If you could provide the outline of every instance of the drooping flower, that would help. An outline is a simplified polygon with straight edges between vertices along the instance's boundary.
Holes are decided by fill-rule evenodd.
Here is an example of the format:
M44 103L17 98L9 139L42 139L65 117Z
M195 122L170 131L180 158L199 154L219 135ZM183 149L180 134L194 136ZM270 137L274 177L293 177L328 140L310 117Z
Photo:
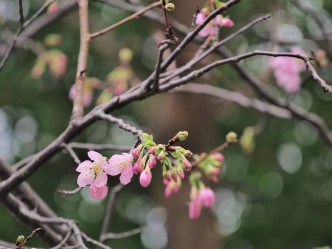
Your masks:
M195 219L199 217L200 215L201 209L201 205L199 200L198 197L196 197L192 199L189 207L189 218L191 219Z
M200 203L203 207L209 207L213 205L215 200L215 194L212 189L204 187L204 188L201 189L198 196L198 199Z
M90 186L90 195L94 200L98 200L103 199L105 198L108 192L108 190L107 186L103 186L99 187L95 185L97 184L94 182L92 182Z
M303 72L305 70L305 66L304 62L296 58L290 57L278 57L270 59L270 65L274 70L274 75L276 79L277 84L282 87L288 92L292 93L298 91L301 83L300 72ZM297 47L293 47L290 52L302 55L306 55L304 51Z
M120 174L120 182L124 185L128 184L130 182L133 175L133 169L132 165L133 159L132 155L127 153L122 153L122 155L113 155L109 160L109 165L106 167L105 172L110 175L114 176Z
M102 155L97 152L93 151L89 151L88 154L89 158L94 162L87 160L83 162L77 167L76 171L80 173L78 177L77 182L80 187L84 187L90 184L94 183L94 186L99 187L105 186L107 182L107 174L105 173L107 166L108 168L108 164L105 160Z
M145 167L147 168L140 174L139 182L140 181L141 186L146 187L151 183L152 175L149 167Z

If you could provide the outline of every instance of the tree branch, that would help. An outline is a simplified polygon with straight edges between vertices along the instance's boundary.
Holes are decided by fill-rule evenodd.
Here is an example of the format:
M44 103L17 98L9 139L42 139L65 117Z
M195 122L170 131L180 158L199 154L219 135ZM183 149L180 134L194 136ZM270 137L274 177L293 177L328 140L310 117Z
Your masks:
M79 0L79 10L80 32L80 48L79 52L77 68L75 86L75 94L72 113L71 119L71 123L75 123L76 121L81 119L83 115L83 108L84 108L83 104L84 84L87 67L88 53L90 42L89 25L88 20L89 22L88 15L88 0Z
M151 4L144 9L140 11L139 11L132 15L122 20L117 23L106 28L102 30L91 34L90 37L92 39L100 36L112 30L134 19L136 19L141 15L150 10L161 5L161 3L159 2L155 2Z

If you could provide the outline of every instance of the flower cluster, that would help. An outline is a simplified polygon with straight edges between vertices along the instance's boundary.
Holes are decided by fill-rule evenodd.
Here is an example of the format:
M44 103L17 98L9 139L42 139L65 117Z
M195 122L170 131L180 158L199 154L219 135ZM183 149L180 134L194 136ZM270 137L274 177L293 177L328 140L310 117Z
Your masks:
M96 200L105 198L108 192L107 181L109 176L113 176L120 175L120 182L124 185L130 183L134 174L139 174L139 182L142 187L148 187L152 180L152 170L159 162L162 168L163 182L166 186L165 191L165 197L168 198L173 194L178 192L185 177L185 172L191 170L194 165L196 170L190 173L189 181L191 185L189 216L192 219L198 218L200 214L202 207L209 207L213 205L215 199L215 195L212 189L206 187L201 179L202 175L198 170L202 172L207 179L218 182L218 176L222 167L222 163L225 157L220 152L206 153L199 155L194 155L195 162L192 165L187 158L192 156L192 152L179 146L174 146L175 142L184 141L188 136L188 132L182 130L166 144L158 144L154 142L152 135L144 133L140 134L141 143L129 153L115 154L109 159L94 151L89 151L88 155L91 160L87 160L83 162L77 167L76 171L80 173L78 177L77 182L80 187L90 186L90 194L92 198ZM229 144L237 142L237 135L233 132L229 132L226 137L226 142L214 151L225 149Z
M300 73L305 70L305 66L304 62L296 58L290 57L277 57L270 60L270 67L274 69L274 75L276 79L277 84L285 89L289 93L297 92L299 90L301 82ZM291 53L294 53L302 55L306 55L302 49L295 47L291 48Z
M220 172L222 168L222 162L224 161L224 157L222 153L218 152L214 152L216 153L209 154L207 157L204 153L200 155L195 155L194 158L196 161L200 161L200 163L198 163L198 167L201 168L207 178L215 182L218 182L218 177ZM201 161L200 157L204 157L205 159Z
M205 187L204 183L201 180L201 174L198 172L194 172L196 173L191 174L190 179L191 189L190 198L191 200L189 208L189 218L192 219L198 218L200 214L202 206L203 207L209 207L213 205L215 200L215 194L211 188Z
M210 21L199 33L198 35L204 37L211 36L215 35L216 29L217 26L218 28L225 27L232 27L234 24L232 20L228 17L223 17L222 15L218 15L213 19L215 20ZM212 6L208 5L200 11L197 15L196 20L196 25L199 25L203 23L207 17L211 12L211 7ZM222 7L220 6L224 3L222 3L218 1L215 1L216 8Z
M92 161L88 160L84 161L77 167L76 171L80 173L78 177L77 182L80 187L90 186L90 194L92 198L97 200L105 198L108 192L107 182L108 175L113 176L120 174L120 182L124 185L128 184L131 180L134 174L140 174L139 180L142 187L147 187L151 183L152 177L151 169L156 165L158 160L162 164L163 170L164 182L168 183L164 194L168 197L172 193L177 192L181 183L181 179L184 179L184 170L191 170L191 165L186 157L191 156L191 152L179 146L172 146L173 143L185 140L188 135L188 132L180 132L170 141L168 145L158 144L155 143L152 136L145 133L141 134L142 143L132 150L131 154L125 153L114 155L109 159L94 151L89 151L88 156Z
M158 160L162 164L164 183L167 185L165 193L167 197L172 193L175 185L177 185L178 190L181 180L185 178L184 171L191 169L191 165L186 157L190 157L192 154L191 152L179 146L174 146L170 145L177 141L181 141L185 140L188 135L188 132L180 132L171 140L170 140L168 145L157 144L153 141L153 137L147 134L143 133L141 136L143 142L136 147L132 152L132 155L135 159L133 170L134 174L140 174L140 182L141 186L146 187L150 184L152 177L151 169L155 166Z

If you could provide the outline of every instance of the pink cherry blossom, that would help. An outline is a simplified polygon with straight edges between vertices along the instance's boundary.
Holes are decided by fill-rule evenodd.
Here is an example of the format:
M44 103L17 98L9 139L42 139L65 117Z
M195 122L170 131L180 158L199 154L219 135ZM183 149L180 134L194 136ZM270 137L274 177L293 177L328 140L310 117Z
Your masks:
M215 200L215 194L212 189L208 188L204 188L200 190L198 197L199 202L200 202L203 207L209 207L213 205Z
M301 82L300 73L305 70L305 66L304 62L296 58L290 57L277 57L270 60L270 66L275 70L274 75L276 79L277 84L285 89L286 91L291 93L299 90ZM293 47L291 50L291 52L296 54L305 55L305 52L299 48Z
M201 210L201 206L200 202L198 198L198 196L194 198L191 201L189 208L189 218L191 219L195 219L199 217L200 215Z
M99 187L95 185L97 184L94 182L92 184L91 182L90 189L90 195L94 200L98 200L103 199L105 198L108 192L108 190L107 186L103 186Z
M213 21L210 21L198 34L200 36L205 37L216 34L215 33L215 29L213 23ZM196 18L196 25L200 25L201 24L205 21L206 17L205 9L204 9L200 12L199 12ZM217 26L221 27L222 25L222 20L220 15L217 15L214 20L216 21Z
M107 181L107 174L104 172L107 170L105 170L108 166L107 162L105 161L102 155L97 152L93 151L89 151L88 154L89 158L94 162L87 160L83 162L77 167L76 171L80 173L78 177L77 182L80 187L84 187L92 183L97 187L101 187L106 185Z
M147 167L141 174L139 179L141 186L146 187L151 183L152 175L149 167Z
M133 175L133 169L132 164L133 158L131 154L126 153L122 153L122 155L113 155L109 160L109 164L107 168L105 170L106 173L113 176L120 174L120 182L124 185L128 184L130 182Z

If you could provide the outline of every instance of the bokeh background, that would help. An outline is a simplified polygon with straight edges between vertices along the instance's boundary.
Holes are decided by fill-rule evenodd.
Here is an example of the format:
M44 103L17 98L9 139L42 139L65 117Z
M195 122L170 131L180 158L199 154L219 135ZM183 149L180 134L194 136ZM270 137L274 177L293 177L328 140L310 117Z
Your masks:
M211 210L205 209L198 220L188 220L189 186L186 182L178 194L165 200L160 170L154 169L152 183L147 189L140 187L137 177L119 194L110 228L111 232L123 232L140 226L144 227L143 232L130 238L108 241L111 248L174 248L275 249L310 248L332 244L331 210L332 204L332 151L312 126L302 120L283 120L240 107L235 104L204 96L175 93L156 96L144 101L133 103L112 114L140 127L153 135L158 142L165 143L180 130L188 130L190 135L184 146L196 153L211 150L223 142L228 131L235 131L240 135L246 127L258 127L259 131L255 137L255 149L248 155L238 145L234 145L224 151L225 161L219 183L210 185L216 192L216 202ZM72 106L69 91L75 80L77 59L79 47L79 30L77 9L75 9L36 34L26 46L17 48L0 74L0 157L12 164L41 150L58 136L68 124ZM221 29L219 37L225 37L258 16L271 13L273 18L252 28L225 45L234 55L254 50L286 50L293 46L301 47L308 53L322 49L326 51L327 58L331 58L330 44L326 41L314 19L298 7L298 3L307 4L321 15L327 26L331 28L332 0L308 0L294 1L270 0L264 1L253 0L241 2L226 12L235 23L234 27ZM107 75L119 65L118 50L127 47L133 51L133 59L130 64L136 78L142 80L153 71L157 53L157 45L164 27L143 17L130 22L92 42L88 62L87 75L106 83ZM98 238L107 200L92 201L87 189L76 195L62 198L56 189L76 189L76 165L68 154L64 153L54 157L27 181L60 216L77 220L81 229L93 238ZM276 86L267 57L255 57L240 63L250 72L260 79L274 94L323 117L328 126L332 128L331 107L332 96L324 93L317 82L313 80L307 72L302 74L302 89L292 97ZM135 138L113 125L100 121L88 128L75 141L103 144L107 143L132 146ZM39 52L34 51L38 44L46 49L57 49L67 56L66 74L56 77L47 69L38 79L30 77ZM197 81L255 96L254 92L236 73L230 66L222 66ZM18 27L18 1L2 0L0 4L0 50L1 56ZM90 0L90 30L95 31L114 23L131 14L107 4ZM0 207L0 239L14 242L19 234L27 235L31 232L8 214L4 208ZM174 0L176 8L172 16L189 27L196 7L203 7L204 1ZM42 5L43 1L33 0L24 0L24 14L27 19ZM59 34L63 41L52 48L44 43L48 34ZM192 44L177 61L178 65L184 64L194 53L197 46ZM318 72L328 82L332 82L331 66ZM76 150L82 161L88 158L85 150ZM43 246L35 237L28 245ZM118 178L111 178L109 186L116 186ZM101 91L95 90L92 97L96 100ZM85 109L86 113L94 107L94 102ZM104 155L109 157L116 152L106 151Z

